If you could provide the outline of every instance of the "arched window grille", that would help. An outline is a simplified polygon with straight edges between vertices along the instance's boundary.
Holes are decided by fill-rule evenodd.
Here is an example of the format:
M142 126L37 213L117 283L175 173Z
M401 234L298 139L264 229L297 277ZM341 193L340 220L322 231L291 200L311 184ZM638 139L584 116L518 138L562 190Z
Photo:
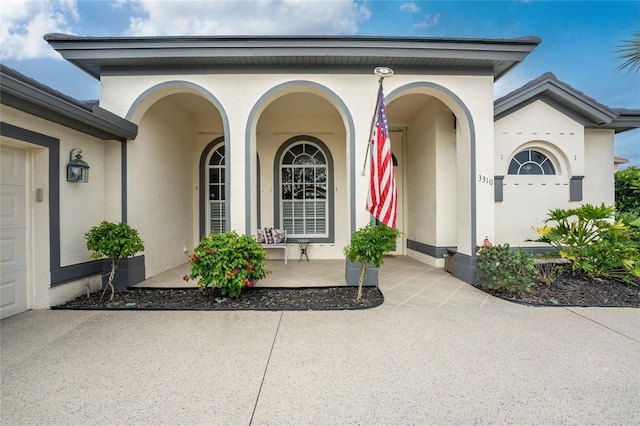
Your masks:
M328 237L328 229L329 203L328 197L329 173L326 155L319 146L308 141L303 141L292 145L282 155L280 165L280 183L281 215L282 227L287 231L287 235L294 238L307 237Z
M509 165L508 174L515 175L555 175L556 173L555 168L549 157L539 151L528 149L520 152L513 157Z
M225 145L221 144L212 150L209 156L207 170L207 223L208 227L207 234L212 232L219 233L225 232L226 228L225 213Z

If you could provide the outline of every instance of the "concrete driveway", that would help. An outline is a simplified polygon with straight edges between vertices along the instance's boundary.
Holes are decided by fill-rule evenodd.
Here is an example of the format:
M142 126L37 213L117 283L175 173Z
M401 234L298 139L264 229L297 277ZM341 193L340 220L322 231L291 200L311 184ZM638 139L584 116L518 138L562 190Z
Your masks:
M392 303L367 311L309 312L180 312L32 311L1 321L1 424L86 424L311 425L361 424L366 425L443 424L640 425L640 309L596 308L527 307L493 299L479 308L455 303L434 307Z

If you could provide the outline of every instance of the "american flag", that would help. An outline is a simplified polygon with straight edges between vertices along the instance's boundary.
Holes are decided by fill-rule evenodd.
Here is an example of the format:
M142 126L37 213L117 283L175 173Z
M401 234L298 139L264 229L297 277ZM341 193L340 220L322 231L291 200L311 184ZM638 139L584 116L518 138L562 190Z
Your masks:
M389 136L386 112L382 88L380 86L378 104L371 137L372 159L370 171L370 190L367 202L367 210L381 222L395 230L396 221L397 190L392 160L391 145Z

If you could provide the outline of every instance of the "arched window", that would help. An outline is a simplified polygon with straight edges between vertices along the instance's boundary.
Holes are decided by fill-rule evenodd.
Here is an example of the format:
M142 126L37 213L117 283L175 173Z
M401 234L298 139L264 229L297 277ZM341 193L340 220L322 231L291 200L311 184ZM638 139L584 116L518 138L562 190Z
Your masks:
M223 143L212 149L207 162L207 229L207 234L212 232L219 233L225 232L226 228L225 213L225 147Z
M520 152L513 157L509 165L508 174L521 175L555 175L556 173L555 168L549 157L538 151L528 149Z
M285 149L281 156L280 163L280 197L281 227L287 231L287 235L293 238L320 238L329 236L329 198L328 194L330 170L326 155L320 145L304 140L292 144Z

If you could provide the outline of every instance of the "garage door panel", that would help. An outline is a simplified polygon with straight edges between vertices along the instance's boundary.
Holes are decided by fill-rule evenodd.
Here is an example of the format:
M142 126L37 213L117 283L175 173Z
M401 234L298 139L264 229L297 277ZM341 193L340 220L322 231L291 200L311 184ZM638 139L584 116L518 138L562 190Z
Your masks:
M26 275L20 272L14 273L4 273L3 271L0 283L0 318L4 318L24 312L27 304L25 288L26 288Z
M2 228L5 229L11 227L24 227L26 220L25 188L20 186L6 185L3 181L0 197L0 219Z
M26 226L27 221L26 208L26 151L16 148L2 145L0 160L1 169L0 174L1 179L0 190L0 319L23 312L27 309Z
M26 261L25 257L26 253L26 246L25 230L7 230L0 232L0 266L3 272L11 273L21 271L26 271Z
M3 185L17 185L24 186L25 182L25 173L26 169L25 158L25 151L17 148L6 146L2 146L2 154L0 158L1 169L0 176Z

